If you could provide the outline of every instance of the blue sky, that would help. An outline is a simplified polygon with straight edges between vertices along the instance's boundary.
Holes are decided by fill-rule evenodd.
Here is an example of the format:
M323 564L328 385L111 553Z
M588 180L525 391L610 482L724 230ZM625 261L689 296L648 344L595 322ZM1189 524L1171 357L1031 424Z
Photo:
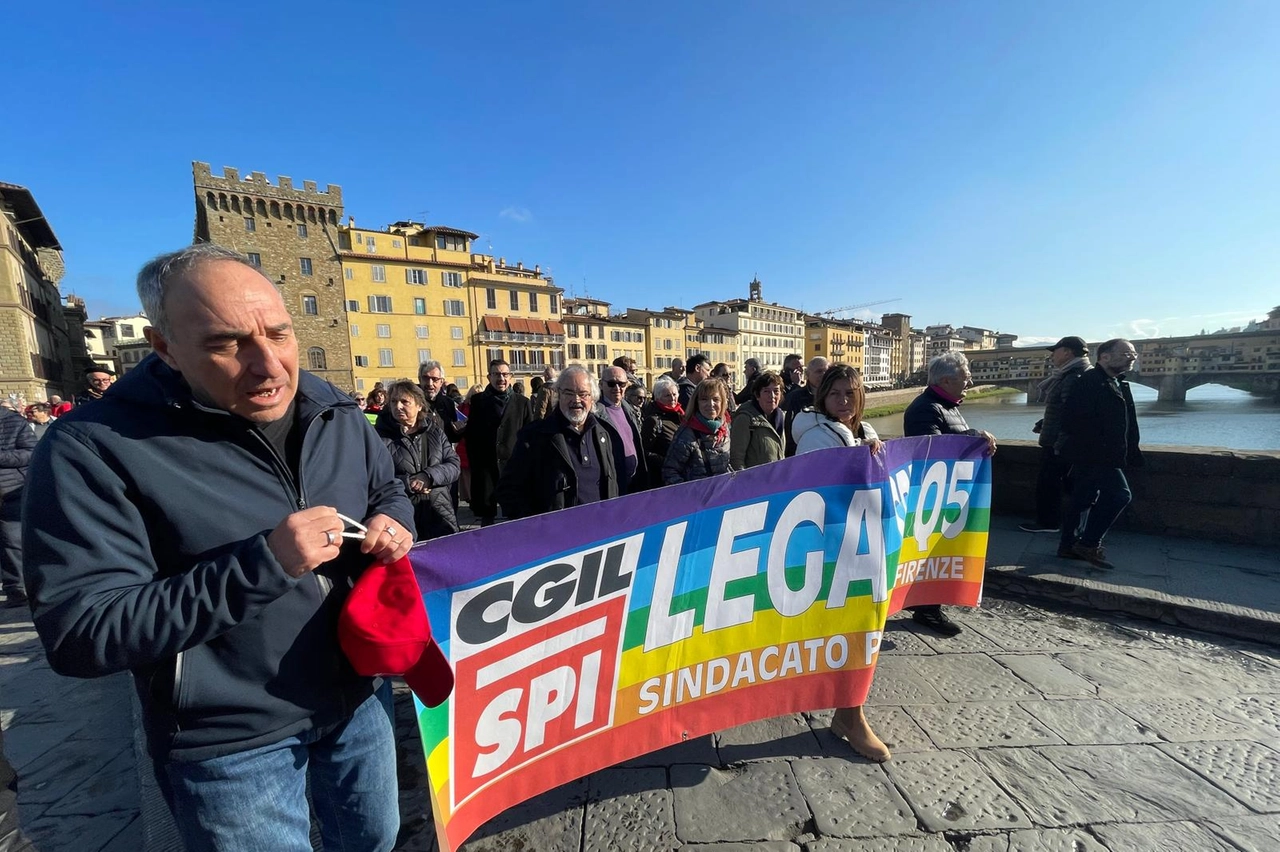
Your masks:
M30 187L64 245L68 271L63 288L86 297L92 315L131 311L133 274L148 257L191 241L193 216L190 161L342 185L348 214L367 227L410 217L482 233L477 248L547 269L568 292L644 308L744 297L753 275L763 282L765 299L814 311L893 298L861 314L903 311L919 326L942 322L983 326L1037 340L1075 333L1090 338L1192 333L1261 317L1280 300L1280 6L1271 2L792 2L355 4L218 2L197 8L169 2L21 4L5 11L6 138L0 145L0 179Z

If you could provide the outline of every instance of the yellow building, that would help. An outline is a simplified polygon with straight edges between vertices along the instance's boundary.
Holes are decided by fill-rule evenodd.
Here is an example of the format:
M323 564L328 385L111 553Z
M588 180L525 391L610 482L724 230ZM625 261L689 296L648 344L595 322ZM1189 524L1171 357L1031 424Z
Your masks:
M466 389L477 377L471 342L476 324L465 281L474 261L469 247L476 234L441 226L428 227L412 222L398 222L383 230L361 229L352 224L338 227L338 255L342 266L355 389L368 391L378 380L386 384L400 378L416 379L420 363L430 360L440 361L446 380Z
M697 327L693 313L676 307L667 307L660 311L634 308L628 308L624 315L626 320L646 326L645 357L642 361L638 358L637 369L646 385L651 388L655 379L670 370L673 357L685 360L691 354L690 347L696 344Z
M806 363L814 357L822 356L834 363L848 364L862 373L865 367L865 325L858 321L827 318L819 316L807 316L806 321L806 332L804 354Z
M567 363L580 363L597 377L619 357L628 357L635 360L638 371L642 372L646 357L645 341L648 337L648 327L645 323L610 314L611 302L582 297L564 300L564 318Z
M469 289L474 313L479 319L473 342L473 355L479 381L487 383L488 362L500 358L508 362L516 381L523 381L528 393L530 378L541 374L548 365L560 371L565 363L565 330L561 318L562 290L536 266L530 269L519 262L514 266L508 266L504 258L476 255L481 259L469 274Z
M706 354L714 366L720 363L726 364L729 370L731 387L736 391L741 380L741 372L739 358L739 332L734 330L704 325L702 320L691 314L697 326L689 344L690 354Z
M416 377L420 364L432 360L440 362L445 378L463 390L487 382L487 363L498 356L510 363L516 376L539 374L546 363L563 364L563 330L559 324L561 290L537 268L507 267L504 260L470 250L477 235L460 229L402 221L380 231L340 225L338 235L356 389L369 390L375 382Z

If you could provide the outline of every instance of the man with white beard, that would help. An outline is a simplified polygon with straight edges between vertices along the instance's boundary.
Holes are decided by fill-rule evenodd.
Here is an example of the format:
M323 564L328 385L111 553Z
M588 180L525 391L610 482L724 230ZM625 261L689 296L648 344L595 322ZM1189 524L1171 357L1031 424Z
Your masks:
M557 378L558 406L547 418L535 421L522 429L517 437L514 453L504 470L498 486L497 498L508 518L519 518L617 497L619 490L609 430L591 413L599 392L597 380L582 366L575 364L567 367Z

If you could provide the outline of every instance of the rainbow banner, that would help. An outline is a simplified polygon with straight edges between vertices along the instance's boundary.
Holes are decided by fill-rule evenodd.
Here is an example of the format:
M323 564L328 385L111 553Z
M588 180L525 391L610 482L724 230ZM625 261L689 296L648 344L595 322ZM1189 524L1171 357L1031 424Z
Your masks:
M863 702L870 687L886 617L905 606L934 603L976 606L980 601L989 522L991 465L982 439L947 436L890 440L875 458L864 448L830 449L739 472L420 543L410 554L435 634L456 672L456 690L439 708L417 707L441 849L453 850L490 817L543 791L632 757L760 718Z

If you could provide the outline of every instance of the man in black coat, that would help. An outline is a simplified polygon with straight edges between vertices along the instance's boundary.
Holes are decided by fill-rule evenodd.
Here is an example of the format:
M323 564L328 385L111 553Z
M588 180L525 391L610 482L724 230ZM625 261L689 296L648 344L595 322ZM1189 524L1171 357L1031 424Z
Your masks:
M753 386L756 380L762 372L759 360L755 358L748 358L743 363L744 386L735 396L735 402L739 405L743 405L754 399L754 390Z
M444 390L446 384L442 367L439 361L429 360L420 365L418 384L423 393L429 408L438 418L438 424L452 445L458 443L462 437L462 425L458 420L456 403Z
M1038 385L1038 400L1045 405L1044 417L1035 424L1033 431L1038 434L1041 456L1036 488L1035 522L1020 524L1022 530L1033 533L1058 532L1063 506L1063 495L1069 466L1057 454L1055 445L1061 432L1062 412L1065 402L1079 377L1090 368L1087 346L1082 338L1068 335L1049 348L1052 368L1048 377Z
M689 402L698 384L710 376L712 369L712 363L707 355L699 353L687 358L684 374L677 380L678 398L681 406L687 410Z
M496 488L504 466L512 456L519 431L533 420L530 399L513 392L511 385L512 375L509 364L499 358L489 363L489 386L474 398L464 434L471 471L471 507L483 526L493 524L497 514Z
M76 396L74 401L76 407L81 407L101 399L114 381L116 374L107 366L93 364L84 370L84 374L87 386L84 392Z
M599 393L595 379L580 365L570 365L557 378L558 407L545 418L534 422L520 432L513 456L503 472L498 488L498 499L508 517L519 518L590 503L618 496L619 490L610 430L593 413L593 401Z
M1129 385L1122 377L1136 363L1137 353L1131 342L1124 339L1113 339L1098 345L1096 366L1083 374L1076 382L1064 406L1061 432L1056 443L1059 456L1070 465L1071 491L1063 517L1058 553L1060 557L1085 560L1100 568L1114 568L1107 558L1101 541L1132 498L1124 469L1143 466L1136 413Z
M959 352L948 352L933 358L928 365L928 386L909 406L904 413L904 437L953 434L967 435L985 438L988 443L988 454L994 454L997 440L991 433L970 428L958 409L972 383L967 357ZM947 617L939 604L911 607L913 620L945 637L957 636L962 629Z
M21 508L27 470L37 438L28 421L20 414L8 408L0 408L0 581L6 596L4 607L26 607L27 597L22 572Z

